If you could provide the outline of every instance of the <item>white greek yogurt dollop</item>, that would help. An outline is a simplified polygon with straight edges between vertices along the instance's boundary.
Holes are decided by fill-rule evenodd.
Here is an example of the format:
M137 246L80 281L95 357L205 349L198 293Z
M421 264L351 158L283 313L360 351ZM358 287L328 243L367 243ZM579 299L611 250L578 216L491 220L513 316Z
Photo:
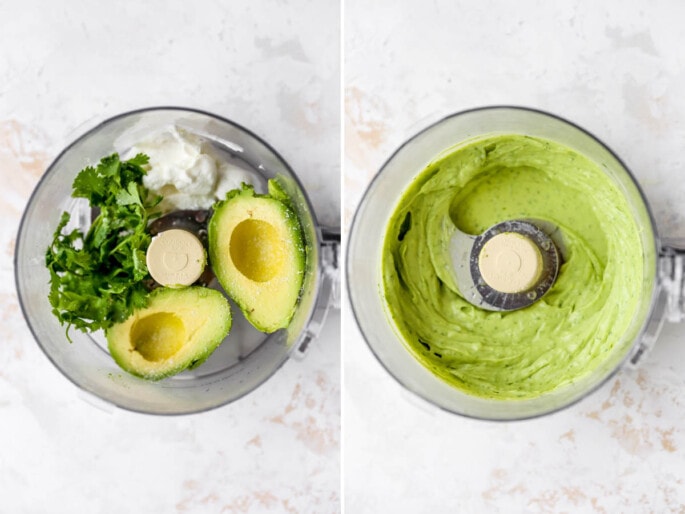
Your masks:
M164 213L184 209L208 209L215 201L224 199L227 192L241 187L241 183L252 184L257 192L262 189L260 177L255 173L228 156L224 157L208 142L197 136L174 126L153 135L133 145L124 158L130 158L139 153L145 153L150 158L147 172L143 179L144 185L154 194L161 194L164 198L159 207Z

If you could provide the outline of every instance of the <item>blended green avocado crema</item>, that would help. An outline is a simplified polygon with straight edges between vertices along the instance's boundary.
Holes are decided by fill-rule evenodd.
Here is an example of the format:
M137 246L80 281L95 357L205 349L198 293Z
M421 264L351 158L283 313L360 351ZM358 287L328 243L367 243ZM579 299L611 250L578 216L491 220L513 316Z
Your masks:
M388 225L383 248L383 284L385 299L390 313L409 351L432 373L468 394L491 399L524 399L537 397L578 379L600 365L623 338L635 314L641 292L643 261L639 231L624 195L598 165L581 154L555 142L521 135L494 135L464 144L438 158L419 174L400 199ZM466 234L479 234L498 222L528 218L550 221L560 228L564 244L564 256L556 282L544 297L527 308L509 312L485 311L471 304L438 277L434 263L444 259L443 222L450 221Z

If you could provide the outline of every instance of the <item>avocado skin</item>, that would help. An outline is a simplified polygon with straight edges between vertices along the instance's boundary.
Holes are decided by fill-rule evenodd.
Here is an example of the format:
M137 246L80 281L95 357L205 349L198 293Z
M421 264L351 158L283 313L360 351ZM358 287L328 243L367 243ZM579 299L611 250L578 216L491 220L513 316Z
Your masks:
M109 328L105 333L110 353L117 364L125 371L133 375L147 380L156 381L175 375L187 369L194 369L204 363L230 332L232 321L230 306L224 295L219 291L199 286L179 288L160 287L149 294L147 307L134 311L128 319ZM182 320L186 327L190 327L191 337L173 357L160 362L151 362L144 359L136 352L130 340L131 329L137 320L159 312L172 313ZM190 314L194 319L187 319ZM198 310L203 312L198 316Z
M306 254L300 222L291 205L290 199L278 182L271 178L268 182L269 194L263 195L255 193L253 186L243 184L242 188L228 192L225 200L217 202L213 207L213 213L208 224L209 256L210 263L219 282L226 292L242 311L246 319L258 330L265 333L271 333L288 326L296 310L301 293L304 275ZM251 216L248 212L255 205L267 206L269 211L274 217L265 221L281 221L284 229L283 237L289 242L288 247L290 254L287 280L283 281L288 289L287 300L281 303L273 299L282 296L272 294L261 284L245 278L232 263L229 253L221 243L230 240L233 228ZM236 222L227 222L227 217L232 217Z

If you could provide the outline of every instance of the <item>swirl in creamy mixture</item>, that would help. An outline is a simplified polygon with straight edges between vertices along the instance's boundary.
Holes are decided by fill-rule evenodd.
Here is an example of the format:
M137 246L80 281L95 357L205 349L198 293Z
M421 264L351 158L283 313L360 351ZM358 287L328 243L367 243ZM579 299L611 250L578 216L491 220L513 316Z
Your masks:
M410 352L431 372L465 392L476 396L499 399L534 398L571 382L600 365L625 334L634 315L641 292L643 265L639 231L625 198L599 166L582 155L557 143L520 135L496 135L458 148L429 165L404 193L388 225L383 252L383 279L386 304ZM435 268L443 249L442 225L446 217L465 233L478 234L504 220L532 218L551 221L561 228L565 244L565 258L554 286L542 299L526 309L509 312L489 312L471 305L439 278Z

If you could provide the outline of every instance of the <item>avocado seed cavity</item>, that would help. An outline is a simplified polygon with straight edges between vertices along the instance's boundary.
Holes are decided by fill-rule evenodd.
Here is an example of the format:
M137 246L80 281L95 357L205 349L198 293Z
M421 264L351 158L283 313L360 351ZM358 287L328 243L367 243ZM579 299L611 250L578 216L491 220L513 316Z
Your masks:
M238 224L233 231L230 240L230 256L237 270L250 280L257 282L267 282L280 273L286 260L286 248L284 242L280 240L277 229L265 221L254 219L246 219Z
M135 321L131 328L130 334L132 351L138 352L145 360L156 362L167 359L180 350L186 339L186 330L182 321L175 314L167 312L158 312L141 318Z

